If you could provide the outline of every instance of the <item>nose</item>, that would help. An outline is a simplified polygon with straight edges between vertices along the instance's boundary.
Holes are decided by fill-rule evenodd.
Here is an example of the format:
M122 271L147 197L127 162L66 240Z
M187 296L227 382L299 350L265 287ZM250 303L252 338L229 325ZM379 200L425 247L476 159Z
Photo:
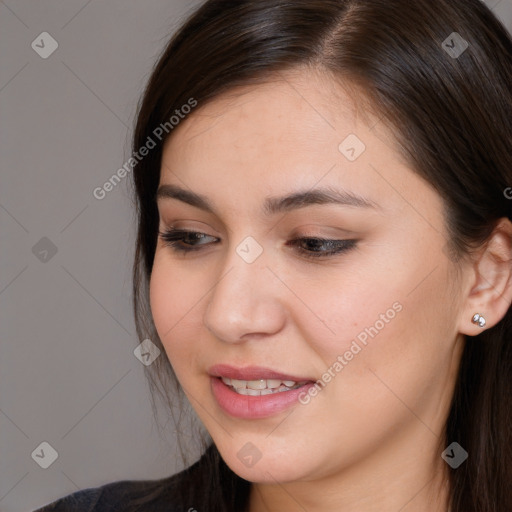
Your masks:
M223 266L216 283L212 289L204 315L204 323L207 329L218 339L228 343L237 343L274 334L282 329L286 321L286 311L284 299L285 286L267 266L269 262L264 251L253 263L248 263L242 259L236 251L232 249Z

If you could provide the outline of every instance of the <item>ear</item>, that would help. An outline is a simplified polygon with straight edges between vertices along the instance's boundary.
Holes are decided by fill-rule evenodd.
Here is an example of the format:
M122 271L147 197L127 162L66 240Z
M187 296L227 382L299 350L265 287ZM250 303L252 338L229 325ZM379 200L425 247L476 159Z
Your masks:
M477 254L471 265L472 269L469 290L460 319L459 332L470 336L474 336L495 325L505 316L512 302L512 223L506 218L501 218L497 224L488 240ZM472 322L472 318L477 313L484 317L486 322L483 328Z

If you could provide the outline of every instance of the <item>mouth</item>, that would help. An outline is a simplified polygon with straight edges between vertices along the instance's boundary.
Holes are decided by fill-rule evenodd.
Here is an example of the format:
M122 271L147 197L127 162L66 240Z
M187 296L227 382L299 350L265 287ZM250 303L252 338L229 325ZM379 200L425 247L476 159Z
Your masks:
M248 389L257 391L266 389L273 390L277 390L282 386L292 389L297 386L309 382L313 382L317 380L309 377L286 374L269 368L258 366L236 367L225 364L218 364L209 368L208 372L210 376L221 378L225 384L239 390Z
M284 410L297 404L299 397L315 384L314 380L309 377L288 375L277 371L262 367L248 367L238 368L227 365L217 365L210 368L208 372L210 377L212 394L217 403L224 412L233 417L245 419L254 419L265 418L276 415Z
M223 383L236 393L240 395L251 396L262 396L272 394L280 393L300 388L311 381L305 381L297 382L292 380L270 379L246 380L233 379L225 377L220 377Z

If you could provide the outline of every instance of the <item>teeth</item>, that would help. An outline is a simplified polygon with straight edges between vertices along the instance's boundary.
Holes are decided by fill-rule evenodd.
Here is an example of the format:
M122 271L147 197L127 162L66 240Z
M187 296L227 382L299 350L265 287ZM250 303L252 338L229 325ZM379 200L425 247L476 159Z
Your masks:
M241 389L246 388L247 381L238 380L234 379L230 379L230 385L231 385L237 389Z
M247 388L254 390L262 390L266 388L267 386L267 381L264 379L259 379L261 380L257 380L247 381Z
M261 379L248 381L233 379L222 377L221 379L226 385L230 387L239 394L247 396L261 396L279 392L288 391L302 386L305 383L300 383L293 381L283 381L276 379Z

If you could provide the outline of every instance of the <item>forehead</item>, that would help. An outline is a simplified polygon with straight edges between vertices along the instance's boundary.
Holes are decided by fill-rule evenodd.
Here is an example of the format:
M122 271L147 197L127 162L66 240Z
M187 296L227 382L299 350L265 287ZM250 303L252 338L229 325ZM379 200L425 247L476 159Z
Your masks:
M192 162L207 171L216 165L243 170L255 166L261 170L265 168L283 173L286 166L305 171L310 165L321 154L323 159L340 160L339 144L350 134L355 132L369 143L368 128L364 112L356 109L354 102L344 90L330 78L317 73L303 73L295 72L280 73L265 83L240 87L229 91L203 105L199 104L189 116L173 131L164 148L163 164L175 163L178 159L183 166ZM215 153L215 162L209 158Z
M343 133L344 128L354 127L358 120L358 115L366 115L362 109L357 113L354 101L331 77L317 73L307 73L296 71L289 71L274 75L268 81L254 85L241 86L226 92L203 105L199 104L189 117L174 131L167 144L174 151L180 146L187 145L189 150L194 146L223 143L226 147L247 150L260 144L265 144L269 150L287 143L293 144L297 153L303 148L308 151L322 142L329 143L331 138L338 139Z
M199 105L177 128L165 144L162 160L160 183L172 183L209 197L213 202L243 215L261 210L262 198L312 188L318 185L336 187L367 198L385 207L404 200L399 196L411 194L416 198L421 197L427 184L409 169L395 148L390 132L371 111L362 111L360 102L330 78L322 75L289 73L279 75L270 81L229 91L204 105ZM354 146L357 158L347 158L347 146ZM406 188L401 195L395 191Z

